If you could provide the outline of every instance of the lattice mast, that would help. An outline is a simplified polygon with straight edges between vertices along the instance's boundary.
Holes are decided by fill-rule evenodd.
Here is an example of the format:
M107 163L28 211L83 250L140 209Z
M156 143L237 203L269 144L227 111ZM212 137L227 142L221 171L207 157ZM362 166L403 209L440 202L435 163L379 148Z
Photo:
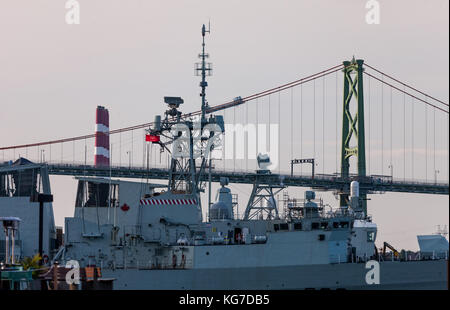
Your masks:
M196 74L201 76L201 83L200 81L201 92L200 94L202 103L201 104L201 121L203 125L206 121L206 111L208 107L208 104L206 100L206 88L208 84L206 80L206 76L212 76L212 67L211 63L206 63L206 58L209 58L209 54L205 53L205 37L206 33L210 33L210 26L208 23L208 31L203 23L202 30L202 51L199 55L200 60L201 58L201 63L196 63Z
M172 145L171 163L170 165L168 190L174 193L184 193L196 195L199 199L199 193L204 190L204 182L201 176L205 171L206 163L211 150L206 150L209 140L224 132L224 124L222 116L210 116L207 120L206 115L208 105L206 99L206 86L207 88L206 76L211 75L211 64L205 61L208 55L205 51L205 34L210 32L203 24L202 29L202 52L198 55L201 59L201 63L195 63L196 75L201 75L201 119L197 121L194 117L182 117L182 113L178 110L180 105L184 103L183 99L179 97L163 97L169 109L165 113L165 117L162 121L160 116L156 116L154 124L152 128L148 130L150 136L148 141L159 144L164 149L170 152L168 145ZM160 141L160 135L169 138L167 142ZM201 160L197 166L197 159Z

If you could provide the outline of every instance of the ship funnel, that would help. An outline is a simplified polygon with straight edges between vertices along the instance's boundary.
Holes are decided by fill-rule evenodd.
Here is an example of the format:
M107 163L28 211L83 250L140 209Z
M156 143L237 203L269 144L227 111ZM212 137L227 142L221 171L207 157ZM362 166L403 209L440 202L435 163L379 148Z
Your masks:
M96 167L103 166L109 166L110 162L109 139L109 113L107 109L102 106L97 106L96 113L96 119L95 142L94 164Z

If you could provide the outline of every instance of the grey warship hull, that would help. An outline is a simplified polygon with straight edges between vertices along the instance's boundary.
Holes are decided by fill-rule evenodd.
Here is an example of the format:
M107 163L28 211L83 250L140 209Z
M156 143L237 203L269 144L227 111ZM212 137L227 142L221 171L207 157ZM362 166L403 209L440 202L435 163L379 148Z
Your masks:
M392 262L380 262L380 284L367 284L365 280L367 270L364 263L352 263L298 266L247 268L199 269L179 270L169 269L159 270L127 269L104 270L104 276L115 278L114 289L122 290L131 289L171 290L286 290L325 289L371 290L375 289L406 290L442 290L447 289L447 272L448 260L432 260L428 261Z

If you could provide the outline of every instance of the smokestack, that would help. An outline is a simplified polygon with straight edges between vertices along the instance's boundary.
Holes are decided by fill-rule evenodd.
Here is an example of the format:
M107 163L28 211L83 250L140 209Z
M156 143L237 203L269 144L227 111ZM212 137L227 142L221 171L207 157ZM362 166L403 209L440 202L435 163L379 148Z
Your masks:
M96 120L95 143L95 153L94 164L96 167L103 166L109 166L109 160L110 156L109 149L109 115L108 110L101 106L97 106L96 113Z

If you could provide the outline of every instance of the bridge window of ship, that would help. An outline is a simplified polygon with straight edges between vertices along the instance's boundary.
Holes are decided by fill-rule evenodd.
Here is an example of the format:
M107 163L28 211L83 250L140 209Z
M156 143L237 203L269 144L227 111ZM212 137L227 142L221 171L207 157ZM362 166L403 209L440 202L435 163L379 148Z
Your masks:
M119 201L118 197L119 189L118 191L119 184L110 184L109 180L107 181L100 179L97 180L84 178L80 178L78 184L76 199L76 207L117 207L118 201Z
M280 230L280 228L279 224L274 224L274 231L276 231Z
M319 223L318 222L314 222L312 223L311 224L311 229L314 230L319 229Z
M0 197L28 197L33 195L37 193L43 183L43 176L40 171L41 167L37 168L23 169L2 172L0 176ZM19 156L19 159L12 163L11 161L8 166L19 166L31 164L33 163L28 160Z
M375 238L375 233L374 231L370 231L368 232L367 233L367 242L374 242Z
M328 222L321 222L320 224L320 228L324 230L327 229L328 225Z
M337 229L338 227L339 229L339 222L333 222L333 228Z
M300 223L294 223L294 230L302 230L302 224Z
M289 227L287 223L280 223L280 230L289 230Z

